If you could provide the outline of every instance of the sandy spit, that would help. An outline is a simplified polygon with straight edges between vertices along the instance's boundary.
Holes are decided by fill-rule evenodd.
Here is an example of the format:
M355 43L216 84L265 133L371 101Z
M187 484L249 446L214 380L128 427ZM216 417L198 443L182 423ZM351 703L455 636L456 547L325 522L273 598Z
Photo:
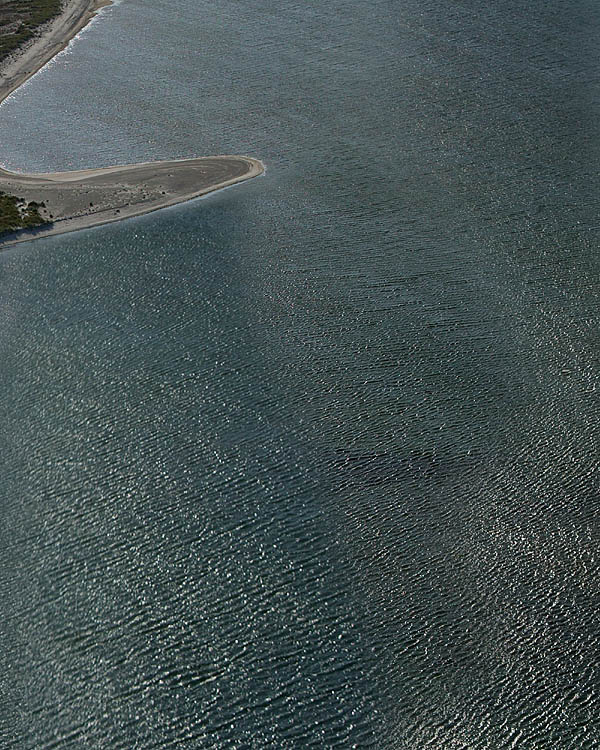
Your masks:
M264 173L264 164L250 156L217 156L126 165L47 174L28 174L14 173L0 168L0 191L16 195L25 202L34 201L42 205L41 214L53 223L35 230L24 230L0 237L0 247L41 237L73 231L138 215L176 204ZM0 103L65 47L68 43L94 16L100 8L108 4L107 0L67 0L61 14L46 25L41 34L3 62L0 68Z

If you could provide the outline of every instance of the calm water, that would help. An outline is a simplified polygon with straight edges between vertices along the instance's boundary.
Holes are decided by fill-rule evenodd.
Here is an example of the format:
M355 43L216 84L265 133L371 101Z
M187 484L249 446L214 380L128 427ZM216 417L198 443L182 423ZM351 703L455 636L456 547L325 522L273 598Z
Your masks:
M225 748L376 747L409 750L579 749L600 747L600 667L598 505L600 62L600 11L591 0L488 3L336 0L326 3L255 0L124 0L108 9L64 53L0 108L1 162L18 169L58 169L227 152L253 154L267 162L267 176L209 198L119 224L20 246L0 254L0 748Z

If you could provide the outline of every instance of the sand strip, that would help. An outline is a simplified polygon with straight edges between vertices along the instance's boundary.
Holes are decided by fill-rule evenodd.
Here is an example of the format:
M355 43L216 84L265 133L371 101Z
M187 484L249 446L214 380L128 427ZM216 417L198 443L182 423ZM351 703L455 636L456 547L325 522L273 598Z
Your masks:
M13 234L0 236L0 247L50 235L73 231L153 211L191 199L264 173L264 165L259 161L247 156L216 156L191 159L155 162L46 174L22 174L0 169L0 191L42 204L41 214L52 223L34 230L22 230ZM0 69L0 102L42 67L55 55L67 46L68 42L86 25L100 8L108 4L105 0L67 0L63 12L47 24L39 37L26 43L21 50L4 61Z

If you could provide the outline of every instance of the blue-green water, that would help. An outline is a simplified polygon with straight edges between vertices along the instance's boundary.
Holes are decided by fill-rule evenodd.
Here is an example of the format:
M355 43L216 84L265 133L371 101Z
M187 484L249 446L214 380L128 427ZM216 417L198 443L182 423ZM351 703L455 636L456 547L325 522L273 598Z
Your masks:
M58 169L220 153L247 153L267 162L267 175L200 201L110 226L23 245L0 254L0 748L216 748L379 747L418 750L578 749L599 746L598 359L600 12L592 2L473 3L336 0L332 3L124 0L105 10L68 50L0 107L0 160L12 169Z

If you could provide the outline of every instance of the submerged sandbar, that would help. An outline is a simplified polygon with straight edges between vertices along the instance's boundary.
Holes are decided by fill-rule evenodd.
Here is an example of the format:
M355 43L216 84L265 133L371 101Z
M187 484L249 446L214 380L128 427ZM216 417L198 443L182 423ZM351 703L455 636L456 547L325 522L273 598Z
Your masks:
M0 246L106 223L149 212L194 198L261 174L265 170L261 161L245 156L220 155L210 157L154 162L44 174L22 174L0 169L0 191L22 198L25 203L44 204L40 214L48 223L31 230L23 229L11 234L0 235ZM40 35L0 64L0 102L58 53L93 17L99 8L107 4L104 0L68 0L61 14L47 24Z

